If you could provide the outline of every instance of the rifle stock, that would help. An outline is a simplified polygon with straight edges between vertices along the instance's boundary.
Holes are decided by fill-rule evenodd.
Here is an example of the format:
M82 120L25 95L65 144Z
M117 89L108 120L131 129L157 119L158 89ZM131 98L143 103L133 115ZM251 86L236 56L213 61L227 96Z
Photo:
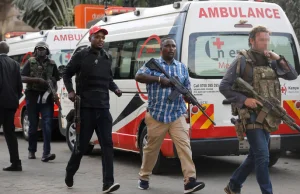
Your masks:
M52 94L53 98L53 99L55 103L58 107L59 108L58 115L59 128L61 129L62 127L62 122L61 118L62 120L61 110L62 110L59 98L55 89L53 85L53 84L52 80L48 79L50 80L47 80L49 89Z
M261 102L263 105L263 107L265 107L271 111L275 116L279 118L292 129L300 132L300 127L296 124L294 119L287 114L286 110L277 104L279 101L278 99L274 98L273 97L268 100L261 96L256 92L254 90L252 86L241 78L239 76L236 80L236 84L237 84L239 88L243 88L247 94L250 94L250 96Z
M192 104L195 106L197 106L202 113L214 124L212 125L216 125L216 123L206 114L205 109L197 100L195 96L179 81L178 77L171 77L157 62L154 58L152 58L144 65L147 67L152 70L154 70L163 73L170 81L173 86L173 90L169 96L168 95L168 100L173 101L181 94Z

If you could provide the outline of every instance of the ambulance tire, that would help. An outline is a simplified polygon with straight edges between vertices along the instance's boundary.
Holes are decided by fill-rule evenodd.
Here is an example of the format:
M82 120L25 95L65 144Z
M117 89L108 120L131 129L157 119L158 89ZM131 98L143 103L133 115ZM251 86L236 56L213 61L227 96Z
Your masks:
M153 169L152 173L155 174L161 174L162 172L163 166L165 162L166 158L163 156L161 152L160 152L158 156L157 162L156 163ZM147 128L146 125L141 133L139 140L140 153L141 161L143 158L143 148L145 145L144 139L147 138Z
M271 167L275 165L279 159L281 154L279 153L270 153L269 160L269 167Z
M69 122L67 123L66 138L67 144L71 152L73 151L75 142L76 140L75 123L71 122ZM94 145L90 144L87 149L85 153L82 155L88 155L93 151L94 147Z
M24 110L22 114L22 130L23 136L26 141L28 141L29 137L28 133L29 131L29 122L27 110Z

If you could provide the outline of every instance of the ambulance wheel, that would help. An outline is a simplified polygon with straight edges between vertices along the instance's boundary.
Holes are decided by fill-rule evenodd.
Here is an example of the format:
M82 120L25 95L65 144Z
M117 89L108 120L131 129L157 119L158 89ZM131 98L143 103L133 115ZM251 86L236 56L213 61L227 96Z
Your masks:
M29 136L28 132L29 134L29 122L27 110L25 110L22 115L22 130L23 136L26 141L28 141Z
M73 151L76 140L76 132L75 123L73 122L68 122L67 126L66 137L67 144L71 152ZM87 149L85 153L84 154L84 155L88 155L89 154L93 151L94 145L90 144Z
M147 143L147 127L145 126L140 136L139 141L140 152L141 160L143 159L143 148ZM152 173L155 174L160 174L162 171L163 162L165 161L165 157L163 156L161 152L160 152L158 156L157 162L156 163L153 169Z
M269 167L271 167L275 165L279 159L280 157L280 153L270 153L269 160Z

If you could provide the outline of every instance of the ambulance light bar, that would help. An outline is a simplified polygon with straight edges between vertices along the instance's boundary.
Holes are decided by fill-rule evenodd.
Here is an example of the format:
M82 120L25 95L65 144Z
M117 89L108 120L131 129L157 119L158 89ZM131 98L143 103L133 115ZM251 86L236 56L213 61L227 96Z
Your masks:
M136 10L136 8L131 8L125 7L123 8L107 8L109 9L105 10L105 14L108 16L115 15L117 15L125 13L132 12Z
M68 29L77 29L77 27L75 26L55 26L51 29L55 30Z

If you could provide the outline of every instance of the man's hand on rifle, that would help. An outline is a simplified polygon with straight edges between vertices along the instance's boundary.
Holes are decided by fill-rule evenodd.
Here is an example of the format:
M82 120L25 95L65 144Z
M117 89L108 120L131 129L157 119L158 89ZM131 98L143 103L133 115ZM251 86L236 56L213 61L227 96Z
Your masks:
M262 106L263 106L263 104L257 100L253 98L247 98L244 103L245 105L246 106L250 108L256 108L258 104Z
M169 79L160 77L160 81L159 82L161 86L161 87L166 88L167 87L171 87L172 85Z
M55 93L54 97L54 101L57 106L61 105L60 104L60 100L59 102L60 99L57 93L56 95Z
M73 102L75 101L75 93L76 92L72 91L68 94L68 98Z

